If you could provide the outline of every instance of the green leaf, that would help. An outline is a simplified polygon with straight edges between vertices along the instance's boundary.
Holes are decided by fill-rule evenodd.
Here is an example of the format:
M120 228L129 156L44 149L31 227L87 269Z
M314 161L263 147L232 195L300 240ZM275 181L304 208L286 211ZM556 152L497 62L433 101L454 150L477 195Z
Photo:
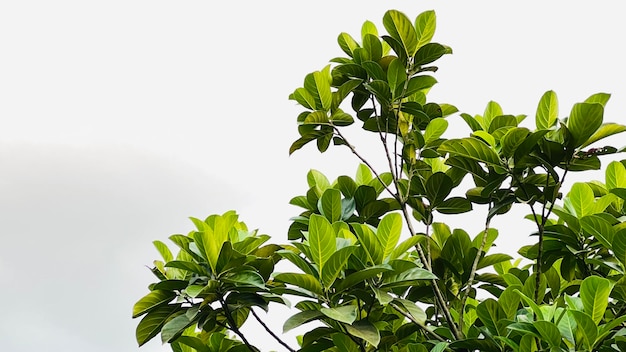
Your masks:
M378 330L373 324L366 320L355 321L352 325L344 325L349 334L355 336L364 340L375 347L377 347L380 342L380 335Z
M357 185L367 185L373 178L371 170L364 164L359 164L356 174L355 181Z
M561 343L561 333L558 328L554 323L546 321L536 321L532 324L537 330L545 342L546 340L550 347L555 350L559 350Z
M442 172L438 172L433 174L427 179L425 187L426 195L430 202L432 208L437 207L450 193L454 186L451 178L446 174Z
M405 309L408 314L417 322L422 324L426 324L427 315L417 304L409 300L399 298L394 300L394 302L397 302L401 307Z
M500 331L498 322L502 319L507 318L504 312L497 301L493 299L489 298L479 304L476 309L476 312L479 318L483 323L493 334L501 336L506 336L505 331Z
M467 212L472 210L472 206L471 202L467 199L462 197L451 197L438 204L434 209L443 214L458 214Z
M333 333L332 336L332 340L338 351L347 352L359 352L359 346L351 338L346 335L342 333Z
M176 293L171 291L155 290L149 293L139 300L133 307L132 318L136 318L161 305L166 304L172 301L176 295Z
M414 247L419 243L428 240L426 236L422 234L417 234L410 237L399 244L393 251L389 257L389 260L392 260L400 258L403 255L410 249Z
M442 118L438 118L431 120L424 132L424 138L426 143L432 142L438 139L445 132L448 127L448 121Z
M590 276L584 279L580 287L580 295L584 308L585 313L589 314L593 321L596 325L601 322L607 308L609 296L612 289L613 285L608 279L597 276Z
M401 43L407 56L413 56L417 50L418 40L416 31L411 22L404 14L396 10L388 10L383 17L383 24L390 36Z
M485 131L481 130L479 131L475 131L471 136L478 138L482 140L488 144L489 146L494 147L496 146L496 141L494 137L489 133Z
M392 97L396 98L402 95L404 87L407 77L406 69L404 65L401 60L397 59L393 59L388 65L387 74L387 79L392 92Z
M574 318L576 322L578 327L577 331L580 332L583 342L584 346L586 350L591 350L592 345L593 346L597 336L597 326L589 315L584 312L575 310L569 310L568 313Z
M626 230L619 230L613 238L612 247L611 247L616 258L626 267Z
M359 241L367 253L371 262L376 265L377 264L382 264L384 251L376 235L372 229L368 226L363 224L355 223L349 224L352 226Z
M536 117L536 126L538 130L545 129L549 129L555 125L558 120L558 101L556 93L553 91L547 91L541 98L537 108Z
M265 282L263 278L259 273L253 271L247 270L239 271L225 277L224 280L226 282L233 283L246 286L252 286L260 288L265 290Z
M490 101L487 105L483 115L482 118L482 126L485 131L489 131L489 128L493 119L498 116L503 115L503 112L501 107L498 103L494 101Z
M599 128L602 125L604 109L602 105L595 103L576 103L573 107L567 122L567 127L573 138L573 147L579 147L586 143L590 138Z
M274 280L281 282L286 283L302 288L315 294L322 295L322 288L320 283L317 278L309 274L289 273L282 273L275 275Z
M425 65L433 62L449 52L449 48L437 43L427 43L418 49L415 55L414 64L417 65Z
M585 232L593 236L606 248L611 248L614 236L614 230L610 223L599 215L587 215L580 219L580 224L584 232Z
M516 292L525 303L531 308L532 312L536 314L539 320L543 320L544 319L542 311L537 303L532 299L527 296L518 289L515 289L514 292ZM534 280L534 276L530 276L527 280Z
M153 244L158 251L161 255L163 259L166 263L172 260L173 260L173 256L167 245L160 241L156 240L157 241L153 241Z
M319 195L323 194L326 189L330 188L330 183L327 177L323 174L317 170L311 169L307 174L307 182L310 187L316 187L317 190L319 190Z
M357 316L357 305L349 305L348 306L344 306L333 308L326 308L324 307L320 309L320 312L326 316L334 320L347 324L352 324L356 320Z
M400 214L396 213L389 213L384 216L379 224L376 234L382 248L383 253L382 257L384 259L388 258L395 248L399 240L402 229L402 218Z
M511 129L501 138L502 152L505 156L509 157L513 156L516 150L524 141L529 133L529 129L522 127L517 127Z
M184 261L174 260L176 261L171 261L165 264L165 267L170 267L184 270L192 273L196 273L200 275L207 275L208 271L204 268L198 264L194 262Z
M584 102L587 103L596 103L601 104L605 108L606 104L609 100L611 95L607 93L596 93L587 98Z
M580 218L591 213L593 208L594 198L593 191L590 186L585 183L579 182L575 182L572 186L564 202L565 207L579 218Z
M351 57L353 57L353 51L360 46L358 44L348 33L340 33L337 40L340 47L345 53Z
M444 141L439 147L437 151L444 153L449 153L454 156L466 157L486 164L492 167L499 173L504 173L505 169L501 165L498 154L485 143L475 138L465 138L461 139L452 139Z
M301 105L306 108L311 110L315 110L316 106L315 97L304 88L300 87L295 90L290 97L290 98L295 100Z
M182 334L185 329L194 324L197 320L199 312L199 308L190 308L183 314L179 315L168 321L164 325L161 330L161 339L163 343L170 343Z
M384 280L384 284L380 288L387 288L406 287L415 284L415 281L426 280L436 280L438 279L436 275L429 271L421 268L416 267L403 271L402 273L395 275L389 277Z
M283 325L283 333L285 333L304 324L318 319L324 316L319 310L304 310L306 311L299 312L287 319Z
M606 123L601 125L593 135L585 142L580 146L583 148L597 141L616 134L626 131L626 126L614 123Z
M346 265L350 257L357 247L355 246L348 246L340 249L331 255L324 268L322 272L322 280L326 288L328 291L335 281L339 276Z
M342 215L341 193L338 189L330 188L325 191L320 199L321 206L320 209L321 213L328 221L333 222L340 220Z
M350 274L336 286L336 291L343 291L348 289L371 278L377 277L381 273L393 270L393 268L386 264L379 265L369 266L359 271Z
M431 10L420 13L417 17L415 21L415 27L417 35L417 47L419 48L423 46L431 41L434 35L436 28L436 16L435 11Z
M312 257L311 260L318 265L320 273L323 276L322 272L325 264L327 261L336 250L336 244L334 231L329 221L322 216L313 213L310 218L309 227L309 235L308 240Z
M141 320L136 329L136 340L139 346L141 346L156 336L161 330L163 326L170 316L180 309L180 305L176 304L177 305L169 305L161 306L151 311Z
M616 188L626 188L626 167L620 162L616 161L612 161L607 167L605 172L606 184L606 188L609 190Z

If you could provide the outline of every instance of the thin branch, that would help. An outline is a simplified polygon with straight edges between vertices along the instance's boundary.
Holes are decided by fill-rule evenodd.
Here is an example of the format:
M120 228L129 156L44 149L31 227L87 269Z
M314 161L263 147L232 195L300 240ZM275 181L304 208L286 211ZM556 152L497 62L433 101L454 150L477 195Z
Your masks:
M374 174L375 176L383 186L388 193L395 199L400 202L399 197L385 184L380 175L366 159L358 153L354 147L348 142L344 135L340 132L338 128L335 127L335 131L339 137L343 139L346 143L345 144L357 158L363 162ZM395 181L395 176L394 179Z
M485 224L485 228L482 234L481 243L476 256L474 259L471 269L469 278L466 287L466 289L462 297L459 314L459 324L464 324L464 315L465 305L471 291L474 280L477 270L478 265L483 252L484 252L490 227L490 218L488 218ZM491 210L492 203L490 201L489 206L489 210Z
M223 309L230 326L230 330L234 332L242 341L250 351L256 352L258 350L252 346L237 326L236 322L235 322L229 309L223 298L224 297L219 296L219 301Z
M297 351L293 349L276 335L260 318L252 308L250 308L250 311L254 317L263 328L278 342L282 345L288 350L292 352L296 352Z

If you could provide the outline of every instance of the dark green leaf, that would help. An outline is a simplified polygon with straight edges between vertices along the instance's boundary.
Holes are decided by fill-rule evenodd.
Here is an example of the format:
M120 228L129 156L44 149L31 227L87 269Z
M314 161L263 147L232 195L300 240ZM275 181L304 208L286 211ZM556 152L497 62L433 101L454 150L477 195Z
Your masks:
M167 304L173 300L177 293L170 291L154 290L136 302L133 308L132 317L135 318L140 316L161 305Z
M136 329L136 339L140 347L156 336L161 330L163 326L170 316L180 309L180 305L176 304L177 305L169 305L161 306L151 311L141 320Z

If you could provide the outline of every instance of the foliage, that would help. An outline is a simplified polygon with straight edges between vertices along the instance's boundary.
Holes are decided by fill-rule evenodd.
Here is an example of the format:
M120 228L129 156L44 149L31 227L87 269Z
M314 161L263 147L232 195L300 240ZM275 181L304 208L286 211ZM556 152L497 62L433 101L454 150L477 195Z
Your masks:
M303 85L289 96L305 109L297 118L299 138L291 145L290 154L312 142L323 153L332 145L348 149L362 162L353 177L343 175L332 181L315 169L307 174L309 189L289 202L303 211L292 219L287 244L265 244L271 237L248 230L233 211L203 219L191 219L197 228L188 234L169 237L179 249L175 257L162 241L153 242L163 258L152 269L158 280L133 308L133 318L143 316L136 330L140 346L158 334L177 351L258 351L239 329L250 316L258 320L268 333L290 351L563 351L626 351L626 161L611 161L605 169L605 181L575 182L566 192L565 181L569 173L600 169L600 156L619 152L612 146L590 147L607 137L625 131L626 126L604 122L603 112L610 95L600 92L573 106L567 117L560 117L556 92L548 91L540 99L533 122L523 125L526 115L505 114L498 103L489 101L482 115L458 114L471 130L469 137L443 138L450 116L458 112L454 105L429 102L426 95L436 82L434 61L452 52L449 47L432 41L436 25L434 11L423 12L413 21L399 11L389 10L382 19L387 34L380 35L374 23L364 22L359 42L346 32L339 35L338 42L346 56L332 59L331 64L306 76ZM520 248L517 261L508 254L492 253L499 231L489 224L495 216L507 214L513 205L526 207L536 228L534 244ZM269 310L270 303L288 304L287 298L296 299L296 312L284 321L283 333L312 321L319 324L298 338L298 348L284 341L257 316L255 309ZM347 140L347 131L357 123L380 142L386 156L385 172L380 172ZM441 221L441 214L461 214L477 207L487 207L483 230L473 236L463 229L452 229ZM275 272L275 264L282 260L290 263L291 272Z

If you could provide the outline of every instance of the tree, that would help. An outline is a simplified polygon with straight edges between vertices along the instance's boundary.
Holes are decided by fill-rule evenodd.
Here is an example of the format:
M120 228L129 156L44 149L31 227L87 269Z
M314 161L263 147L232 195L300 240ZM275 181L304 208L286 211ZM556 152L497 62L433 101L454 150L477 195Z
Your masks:
M258 351L240 329L247 318L255 319L289 351L578 351L626 351L626 222L626 160L610 162L605 170L605 181L576 182L565 188L568 174L601 169L600 156L624 151L596 144L605 138L626 131L626 126L604 122L603 113L610 94L598 93L573 106L567 117L560 117L556 92L548 91L540 98L533 122L524 115L505 114L498 103L490 101L482 115L459 114L472 131L467 137L444 139L449 117L459 112L453 105L427 101L427 92L436 84L434 63L452 49L432 41L437 20L433 11L421 12L413 22L400 11L390 10L383 16L383 36L372 22L364 22L359 42L346 32L339 35L338 44L347 56L331 59L331 64L306 76L303 85L289 96L305 109L297 118L299 138L290 146L290 154L313 142L322 154L332 146L349 149L361 163L354 177L341 176L332 182L316 169L307 174L309 189L289 202L303 211L292 219L287 244L267 244L271 237L249 230L234 211L192 220L196 228L187 235L172 235L169 239L179 248L175 256L163 241L153 242L162 257L151 269L158 280L133 308L133 318L142 317L136 330L139 346L158 335L176 351ZM528 219L536 225L535 243L518 249L522 259L491 252L499 231L490 225L494 216L509 216L512 206L528 208ZM314 320L318 325L299 338L297 345L285 341L265 324L257 312L288 301L296 299L295 312L283 322L284 332ZM357 121L387 155L383 172L372 164L347 138ZM473 212L479 207L487 208L483 230L472 236L462 228L451 228L440 220L440 215ZM290 262L291 272L275 272L275 266L280 260Z

